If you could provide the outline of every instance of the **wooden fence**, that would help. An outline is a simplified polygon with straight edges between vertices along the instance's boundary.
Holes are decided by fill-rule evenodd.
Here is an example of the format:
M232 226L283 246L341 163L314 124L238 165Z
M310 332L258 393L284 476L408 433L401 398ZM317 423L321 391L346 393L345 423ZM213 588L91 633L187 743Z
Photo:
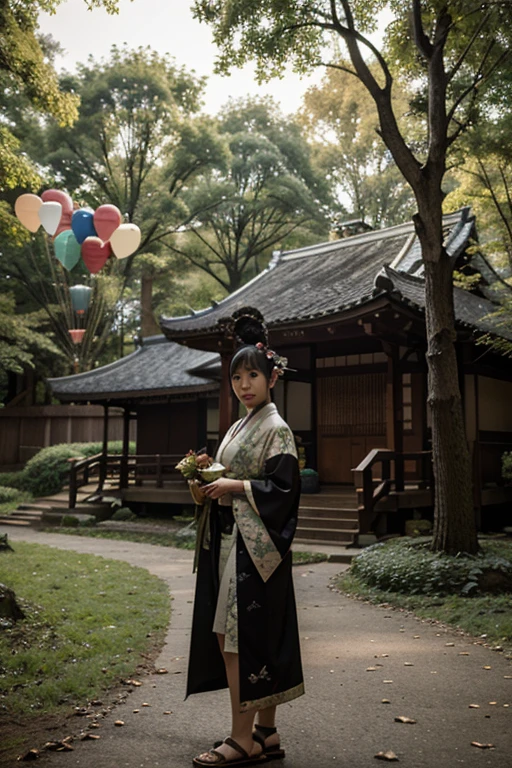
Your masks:
M23 464L42 448L60 443L81 442L101 442L103 438L103 424L104 410L102 406L57 405L53 406L10 407L0 408L0 467L19 465ZM123 410L112 406L109 410L109 440L121 440L123 431ZM132 420L130 427L130 439L135 439L136 425Z

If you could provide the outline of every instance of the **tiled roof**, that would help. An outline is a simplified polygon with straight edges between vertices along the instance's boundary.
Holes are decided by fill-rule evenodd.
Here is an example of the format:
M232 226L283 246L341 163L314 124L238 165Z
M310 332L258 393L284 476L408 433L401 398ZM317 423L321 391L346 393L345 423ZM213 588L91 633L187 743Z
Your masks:
M467 326L482 332L488 332L512 340L512 332L498 325L494 319L488 316L496 311L496 307L492 302L461 289L454 287L454 307L457 324ZM390 268L386 266L377 280L377 285L385 283L381 278L385 275L386 285L386 291L395 297L418 309L425 311L425 285L423 279Z
M258 307L270 328L332 314L366 302L383 292L375 285L375 279L385 265L391 265L398 271L421 275L422 267L419 248L412 221L402 225L364 233L343 239L296 250L276 254L267 269L241 288L214 306L188 316L161 319L161 327L169 339L218 331L219 320L230 316L235 310L247 305ZM444 218L445 242L447 248L454 256L464 248L474 227L474 219L466 208Z
M164 392L168 394L215 390L219 387L215 380L219 355L215 353L197 351L169 341L163 335L145 339L143 345L133 353L111 364L80 374L48 380L54 395L62 399L97 400L109 398L129 397L132 393L141 396L149 396Z

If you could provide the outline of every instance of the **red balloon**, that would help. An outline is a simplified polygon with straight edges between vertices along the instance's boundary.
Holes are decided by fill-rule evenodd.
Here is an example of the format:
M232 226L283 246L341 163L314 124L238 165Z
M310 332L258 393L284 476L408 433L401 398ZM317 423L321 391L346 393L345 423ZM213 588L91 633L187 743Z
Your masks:
M62 215L57 229L54 235L54 238L58 236L63 231L71 229L71 219L73 211L73 202L70 196L62 190L51 189L41 193L41 199L45 202L59 202L62 206Z
M116 206L109 204L105 204L98 207L94 214L93 220L94 226L99 237L105 242L109 240L112 234L119 226L121 224L122 218L120 210Z
M105 264L112 252L111 247L109 243L103 243L99 237L87 237L82 244L81 249L82 257L85 264L90 273L95 274L100 271Z

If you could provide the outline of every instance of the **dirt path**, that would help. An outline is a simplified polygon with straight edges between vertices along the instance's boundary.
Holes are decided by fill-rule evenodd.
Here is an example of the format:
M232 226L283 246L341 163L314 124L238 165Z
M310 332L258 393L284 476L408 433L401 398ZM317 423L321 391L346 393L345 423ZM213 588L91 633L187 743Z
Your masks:
M392 749L403 765L413 768L484 768L510 768L512 761L512 665L502 655L473 642L470 638L402 613L348 599L328 588L330 578L347 566L323 563L294 568L307 695L280 708L279 723L287 756L282 768L324 768L335 765L351 768L376 767L375 753ZM98 741L74 742L75 750L66 754L46 753L38 762L53 768L71 766L86 768L184 768L190 766L192 757L229 732L229 710L226 690L184 699L186 668L194 584L191 552L135 543L41 533L30 530L9 531L10 540L23 539L122 560L144 567L167 582L173 596L173 614L165 646L156 664L169 670L169 674L147 676L119 707L100 724ZM481 749L470 745L472 741L495 745L495 749ZM400 715L416 720L415 725L394 722ZM113 724L118 717L126 723L122 728Z

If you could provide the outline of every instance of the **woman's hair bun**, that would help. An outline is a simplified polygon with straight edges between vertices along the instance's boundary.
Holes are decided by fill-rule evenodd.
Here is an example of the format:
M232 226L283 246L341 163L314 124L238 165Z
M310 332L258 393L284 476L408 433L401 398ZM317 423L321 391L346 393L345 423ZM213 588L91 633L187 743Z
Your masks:
M262 343L268 347L268 335L263 316L256 308L250 307L243 307L233 313L232 317L234 334L239 341L243 344L247 344L254 345L258 343Z

